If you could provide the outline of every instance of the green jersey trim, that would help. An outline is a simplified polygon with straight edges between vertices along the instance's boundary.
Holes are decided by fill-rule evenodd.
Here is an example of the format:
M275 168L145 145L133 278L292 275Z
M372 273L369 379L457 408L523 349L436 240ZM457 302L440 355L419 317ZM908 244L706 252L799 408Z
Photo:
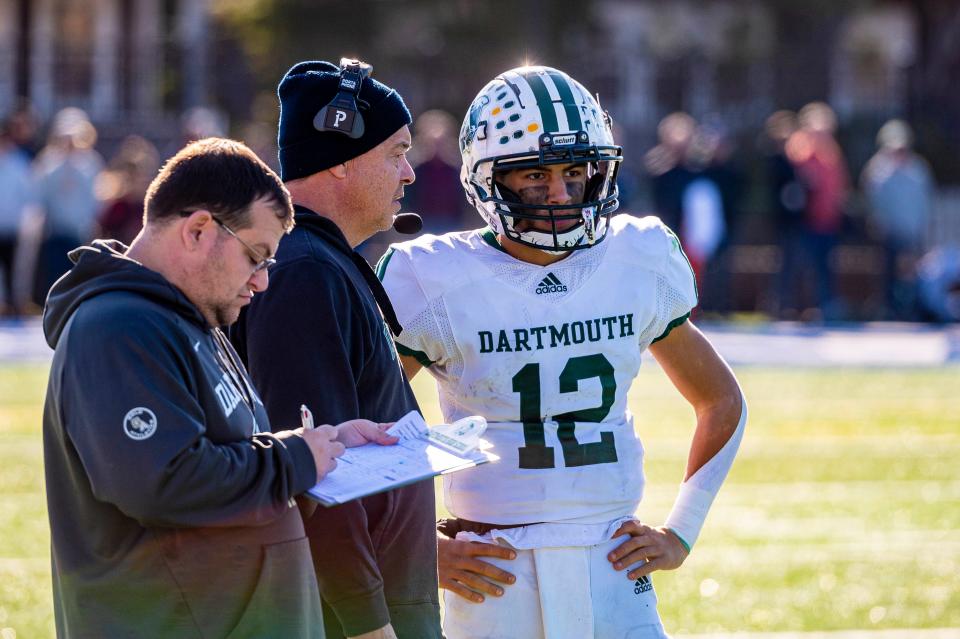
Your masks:
M393 246L387 248L387 250L378 261L375 267L376 274L379 280L383 281L388 263L394 254L396 250Z
M492 247L504 253L508 253L499 242L495 233L492 228L487 227L481 231L480 237L488 244Z
M668 325L663 333L652 341L651 344L653 344L663 339L668 336L671 331L678 326L682 324L688 320L690 316L690 311L684 315L671 321Z
M435 363L429 359L429 357L424 353L405 346L397 342L395 342L396 349L400 355L414 358L422 365L428 367Z

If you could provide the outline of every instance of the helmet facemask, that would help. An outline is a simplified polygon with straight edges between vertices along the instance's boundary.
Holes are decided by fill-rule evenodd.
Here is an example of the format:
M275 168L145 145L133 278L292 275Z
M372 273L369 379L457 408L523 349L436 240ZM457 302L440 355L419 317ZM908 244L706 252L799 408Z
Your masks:
M492 162L490 169L493 179L492 195L486 199L500 219L503 234L508 238L521 244L554 252L562 252L588 248L604 239L610 215L617 207L616 173L619 165L611 159L603 159L598 149L582 147L575 149L566 149L561 153L548 152L522 159L500 158ZM520 195L507 187L503 182L504 172L527 169L545 169L552 165L580 167L586 172L582 190L567 204L552 204L523 201ZM549 221L549 227L542 228L542 221ZM576 223L568 226L569 220Z

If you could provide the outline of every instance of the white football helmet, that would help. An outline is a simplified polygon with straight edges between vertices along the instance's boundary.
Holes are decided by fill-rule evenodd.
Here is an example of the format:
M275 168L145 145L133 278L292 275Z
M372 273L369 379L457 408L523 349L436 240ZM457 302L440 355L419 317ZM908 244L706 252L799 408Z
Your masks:
M618 208L616 177L622 157L622 149L614 144L610 117L583 86L565 73L549 67L529 66L506 71L487 84L472 102L460 131L460 148L463 161L461 180L468 199L494 231L522 244L552 252L563 252L591 247L605 238L610 214ZM583 202L560 205L520 203L519 197L496 180L499 171L569 163L586 165L587 181ZM551 230L516 230L515 225L521 219L551 219ZM577 219L580 223L565 231L558 231L557 221Z

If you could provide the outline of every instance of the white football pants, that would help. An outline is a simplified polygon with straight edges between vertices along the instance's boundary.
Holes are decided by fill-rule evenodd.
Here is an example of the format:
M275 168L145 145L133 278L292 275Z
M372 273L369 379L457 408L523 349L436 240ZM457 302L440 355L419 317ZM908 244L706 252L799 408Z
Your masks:
M626 578L626 571L615 571L605 555L625 541L627 537L618 537L594 546L580 547L556 547L516 550L517 556L513 561L486 557L481 558L515 575L516 583L505 586L502 597L486 595L484 603L474 603L444 589L445 613L443 627L447 639L626 639L667 639L656 608L657 598L649 578L632 581ZM500 545L510 546L501 540Z

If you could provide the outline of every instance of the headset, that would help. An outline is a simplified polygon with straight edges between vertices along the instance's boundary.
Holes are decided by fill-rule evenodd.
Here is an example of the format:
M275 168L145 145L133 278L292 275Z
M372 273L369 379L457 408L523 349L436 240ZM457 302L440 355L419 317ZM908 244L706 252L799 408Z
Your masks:
M332 101L319 110L313 120L313 125L316 130L323 132L329 131L344 134L354 139L362 137L365 131L364 120L359 110L358 101L363 108L369 108L368 104L359 99L360 90L364 79L371 76L373 69L371 65L355 59L341 58L340 63L340 79L338 92Z

